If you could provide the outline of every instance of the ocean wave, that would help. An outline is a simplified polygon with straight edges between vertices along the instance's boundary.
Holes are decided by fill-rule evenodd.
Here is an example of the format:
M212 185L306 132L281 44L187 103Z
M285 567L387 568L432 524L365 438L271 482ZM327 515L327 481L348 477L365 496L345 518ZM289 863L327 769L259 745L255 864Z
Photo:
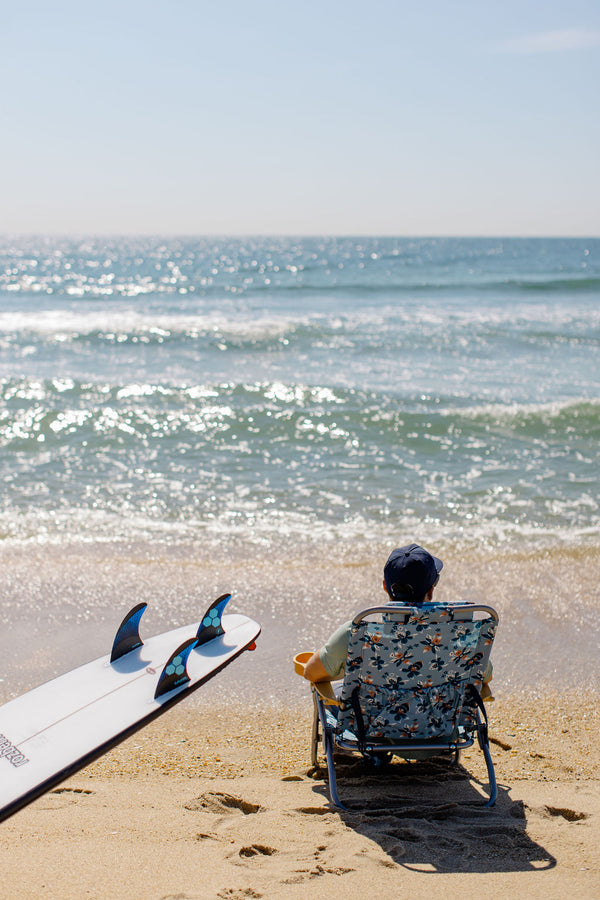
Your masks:
M190 425L190 416L213 410L228 411L242 430L259 421L272 438L278 430L279 438L295 436L299 422L293 416L308 415L323 426L315 432L314 439L328 433L327 423L341 422L346 430L363 434L372 433L384 446L412 435L426 441L447 432L451 435L498 431L506 435L557 435L565 437L572 433L575 439L594 439L600 436L600 398L582 398L539 403L521 402L471 404L466 398L458 405L453 394L402 396L392 392L284 381L223 382L188 384L173 384L138 381L122 383L84 381L68 377L50 379L0 378L0 400L3 405L2 417L6 423L13 415L23 415L29 406L48 423L63 410L100 411L108 406L122 417L139 415L144 427L156 417L155 423L165 418L172 432Z
M400 280L386 278L381 280L332 277L288 283L271 279L265 282L246 285L244 290L250 293L278 292L282 294L332 297L342 295L350 298L363 297L377 298L404 297L408 295L439 295L505 294L526 292L549 293L560 292L567 295L573 292L584 291L597 292L600 288L600 277L587 277L576 274L569 278L548 276L535 279L517 279L505 276L490 277L486 272L466 278L446 277L407 278Z
M600 399L580 399L555 401L547 403L511 403L505 404L493 403L471 406L459 409L445 409L441 415L447 420L460 421L486 428L492 427L510 429L515 434L542 435L548 436L559 434L565 437L571 433L575 440L579 438L590 439L600 438Z
M432 296L455 296L528 294L551 295L559 293L567 297L574 293L597 293L600 289L600 277L576 275L558 278L551 276L527 279L504 276L491 277L485 273L462 278L451 276L444 278L428 276L421 278L408 277L400 279L370 277L364 279L352 273L346 278L325 273L302 270L303 278L294 273L283 277L266 272L260 278L220 279L216 277L196 279L196 284L177 278L164 281L149 279L141 282L135 279L99 283L88 279L83 283L70 277L53 276L48 278L0 276L0 296L23 295L38 299L52 296L84 300L137 299L165 295L193 298L218 298L222 297L275 295L292 299L297 297L334 299L339 297L381 299Z
M155 315L135 310L109 309L81 311L62 310L22 311L0 313L0 338L6 345L24 343L29 339L41 339L50 343L94 342L120 344L136 343L159 344L171 341L208 339L217 342L223 338L249 344L283 340L288 333L307 321L306 319L272 315L227 316L219 313L191 314L172 313Z
M66 528L65 511L77 509L93 521L101 512L124 533L143 531L149 521L157 533L201 531L208 534L221 528L233 535L245 530L292 527L313 535L321 531L334 534L359 526L366 532L403 520L464 532L475 525L491 534L600 529L599 476L600 401L471 406L459 408L451 402L409 405L390 394L276 381L169 386L140 383L113 385L62 379L44 381L9 379L1 382L0 435L0 481L4 488L0 504L5 521L31 521L39 511L59 534Z
M493 339L497 334L516 342L523 340L599 342L600 338L600 307L590 309L587 305L541 304L516 309L499 304L490 306L428 303L416 307L411 303L399 305L385 303L375 307L365 304L344 307L267 311L253 308L156 311L112 305L94 308L24 308L0 311L0 339L5 346L17 346L36 339L58 344L81 341L123 344L140 342L154 344L180 340L220 340L233 346L252 345L296 339L307 342L341 336L359 345L364 337L370 341L375 337L379 346L430 339L432 335L441 341Z
M568 293L575 291L596 291L600 290L600 277L587 277L584 275L574 275L570 277L549 277L537 279L508 281L506 286L513 286L519 290L528 291L549 292L558 291Z
M327 548L382 545L388 547L401 536L416 536L426 545L456 544L479 551L488 547L492 553L513 546L523 553L562 547L597 547L600 536L599 518L578 520L565 510L563 519L539 521L532 517L521 520L495 516L483 509L467 516L425 517L419 514L399 511L384 518L377 518L358 512L340 519L330 519L321 515L287 509L274 510L257 504L253 509L225 508L220 515L196 516L191 509L175 521L145 513L63 504L60 510L44 509L0 508L0 547L58 546L111 544L124 545L146 544L151 548L201 545L204 552L212 546L220 554L226 546L235 546L237 553L253 547L281 555L320 552Z

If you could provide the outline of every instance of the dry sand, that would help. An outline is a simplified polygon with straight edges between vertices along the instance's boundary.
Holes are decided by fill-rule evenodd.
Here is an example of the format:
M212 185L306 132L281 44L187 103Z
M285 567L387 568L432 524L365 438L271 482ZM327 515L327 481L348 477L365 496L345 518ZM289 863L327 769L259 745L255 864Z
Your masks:
M439 763L394 763L383 777L370 774L360 765L345 768L338 784L343 798L358 809L343 814L328 804L324 772L311 772L308 751L310 700L297 712L260 707L222 712L206 711L189 700L1 825L1 898L98 898L102 900L195 900L199 898L301 898L331 894L360 898L430 898L457 896L552 898L597 898L600 894L600 753L598 697L578 694L535 701L517 696L495 701L490 710L493 751L499 785L498 803L491 811L480 806L486 775L482 754L474 748L464 753L458 769Z

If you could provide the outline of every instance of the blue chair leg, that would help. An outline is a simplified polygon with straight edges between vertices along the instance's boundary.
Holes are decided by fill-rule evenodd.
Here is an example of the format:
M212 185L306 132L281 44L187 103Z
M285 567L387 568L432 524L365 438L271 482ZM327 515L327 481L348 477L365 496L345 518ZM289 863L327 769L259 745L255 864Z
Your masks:
M326 715L323 702L317 698L317 706L321 723L322 734L322 738L326 756L328 772L329 790L331 802L337 807L343 810L348 809L340 800L338 795L335 768L333 757L333 739L331 729L327 722Z
M489 744L485 743L482 748L486 763L489 780L490 798L485 804L486 807L492 807L495 803L497 796L497 786L494 767L489 749Z
M486 764L488 775L490 796L484 806L488 807L492 807L495 803L497 796L497 786L494 767L489 748L489 739L488 734L487 721L482 722L479 712L477 710L477 733L479 746L483 752Z

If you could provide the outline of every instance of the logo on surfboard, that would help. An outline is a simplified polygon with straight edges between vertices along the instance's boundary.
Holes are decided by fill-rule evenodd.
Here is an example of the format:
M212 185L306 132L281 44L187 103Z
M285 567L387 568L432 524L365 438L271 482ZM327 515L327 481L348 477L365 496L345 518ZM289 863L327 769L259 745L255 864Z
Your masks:
M23 753L2 734L0 734L0 758L3 757L7 759L15 767L19 767L29 762L29 759L25 757Z

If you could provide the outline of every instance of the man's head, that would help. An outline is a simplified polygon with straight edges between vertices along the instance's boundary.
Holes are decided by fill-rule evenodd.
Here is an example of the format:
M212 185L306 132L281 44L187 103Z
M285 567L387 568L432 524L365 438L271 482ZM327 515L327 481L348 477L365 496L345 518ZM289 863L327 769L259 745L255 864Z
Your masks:
M425 549L416 544L412 544L393 550L384 566L384 587L392 600L406 602L422 602L436 584L443 565L442 561L428 553Z

